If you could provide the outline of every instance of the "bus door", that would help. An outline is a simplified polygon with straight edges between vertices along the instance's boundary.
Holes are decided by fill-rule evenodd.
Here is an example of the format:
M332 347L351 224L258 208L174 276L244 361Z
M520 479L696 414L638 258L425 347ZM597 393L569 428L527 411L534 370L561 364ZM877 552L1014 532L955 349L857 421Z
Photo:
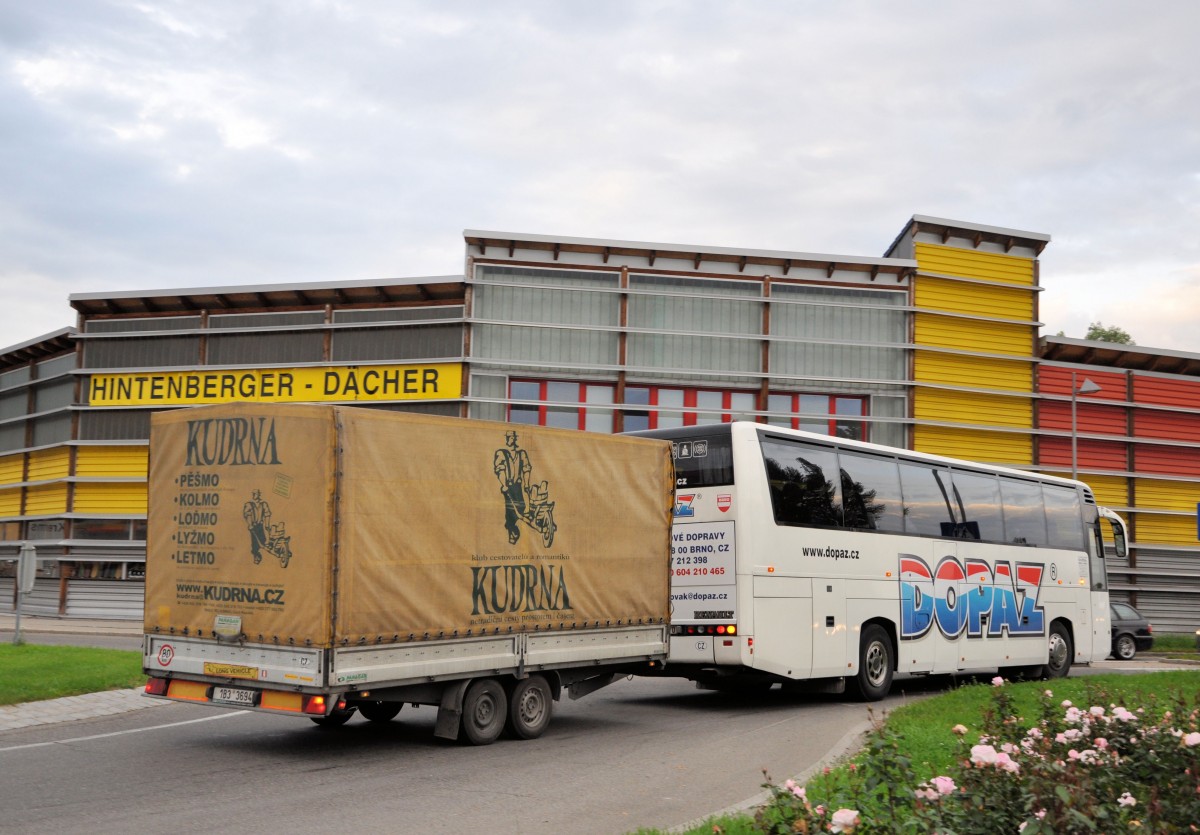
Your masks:
M901 619L901 646L898 652L898 669L903 672L956 672L963 667L966 602L964 596L966 575L959 560L957 543L952 540L931 541L914 539L908 546L912 550L899 554Z

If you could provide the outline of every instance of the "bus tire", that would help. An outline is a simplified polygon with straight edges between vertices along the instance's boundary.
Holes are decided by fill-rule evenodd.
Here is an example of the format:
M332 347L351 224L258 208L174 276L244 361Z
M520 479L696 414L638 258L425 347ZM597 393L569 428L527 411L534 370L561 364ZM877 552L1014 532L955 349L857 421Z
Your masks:
M1069 633L1065 626L1056 621L1051 626L1048 641L1048 660L1043 669L1043 679L1065 678L1068 674L1072 665L1073 649Z
M508 701L503 687L493 679L481 679L472 683L467 690L463 700L461 723L462 732L468 742L474 745L488 745L495 741L504 729L508 712Z
M542 675L532 675L515 683L509 696L509 704L507 728L514 737L527 740L541 736L548 726L552 715L553 698L550 686Z
M850 682L857 697L863 701L877 701L882 699L888 694L893 677L894 655L892 644L886 630L877 624L869 624L862 629L860 644L859 669L857 674Z

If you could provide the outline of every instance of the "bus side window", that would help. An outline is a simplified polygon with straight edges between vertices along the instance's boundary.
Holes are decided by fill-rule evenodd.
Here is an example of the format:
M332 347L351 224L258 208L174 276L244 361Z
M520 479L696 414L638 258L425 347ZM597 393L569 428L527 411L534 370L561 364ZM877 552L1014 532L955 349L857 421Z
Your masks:
M936 470L928 466L905 462L900 462L900 471L904 505L903 510L906 533L937 537L952 536L960 521L955 511L949 470Z
M958 538L978 539L997 542L1004 542L1004 526L1000 509L1001 505L999 480L994 476L956 470L953 474L954 493L963 522L958 532Z
M842 502L836 455L832 450L775 439L764 439L762 446L776 524L797 526L840 527L842 523Z
M838 455L842 486L844 526L848 528L897 532L903 532L903 518L899 471L896 460L891 458L854 454L841 450Z
M1010 479L1002 479L1001 484L1006 542L1044 547L1048 544L1045 509L1042 494L1042 487L1041 483Z
M1043 490L1049 546L1075 550L1086 549L1086 539L1081 539L1081 524L1082 514L1079 496L1075 488L1043 484Z

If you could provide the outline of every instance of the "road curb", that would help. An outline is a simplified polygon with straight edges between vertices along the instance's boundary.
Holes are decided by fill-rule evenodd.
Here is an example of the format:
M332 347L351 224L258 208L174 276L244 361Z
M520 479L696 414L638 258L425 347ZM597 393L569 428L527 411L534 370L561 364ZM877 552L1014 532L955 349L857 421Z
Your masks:
M815 776L826 768L835 766L861 749L867 735L873 727L873 723L868 719L853 727L842 736L820 760L791 779L798 785L804 785ZM682 824L663 830L668 833L683 833L698 827L708 820L717 817L745 814L766 804L772 797L770 791L765 790L743 801L709 813Z

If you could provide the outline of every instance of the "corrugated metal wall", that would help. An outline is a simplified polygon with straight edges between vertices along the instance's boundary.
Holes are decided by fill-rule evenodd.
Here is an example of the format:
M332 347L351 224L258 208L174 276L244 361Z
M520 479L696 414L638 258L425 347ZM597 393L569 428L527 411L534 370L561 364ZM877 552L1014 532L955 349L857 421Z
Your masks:
M997 429L1032 429L1033 423L1034 261L1030 258L917 242L914 251L920 269L914 281L913 339L915 346L913 365L914 395L914 449L976 460L1020 465L1033 463L1032 433L993 431ZM959 424L951 428L931 425L935 423Z
M976 461L1007 464L1032 460L1032 440L1029 435L1021 433L1002 433L971 429L930 426L918 423L914 430L914 449L921 451Z
M148 446L97 446L78 448L75 475L83 477L146 477L148 472Z
M932 273L1023 285L1033 285L1033 261L1028 258L998 253L984 252L922 242L916 242L914 251L922 273Z
M147 485L143 482L119 483L85 483L75 484L73 503L73 510L78 513L101 515L114 515L143 514L147 512Z

